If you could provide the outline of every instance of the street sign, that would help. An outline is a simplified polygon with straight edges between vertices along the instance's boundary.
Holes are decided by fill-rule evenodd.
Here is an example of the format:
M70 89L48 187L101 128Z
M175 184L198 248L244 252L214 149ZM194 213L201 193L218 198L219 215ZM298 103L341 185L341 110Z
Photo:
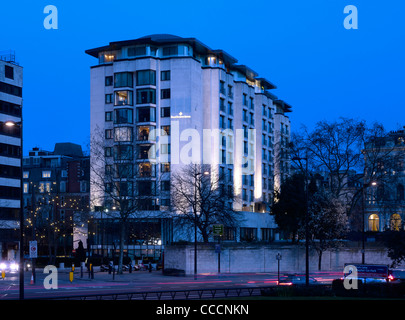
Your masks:
M37 258L37 241L33 240L35 241L29 241L29 257L32 258Z
M212 226L213 236L223 236L224 232L224 228L223 224L216 224Z
M382 278L386 279L388 276L388 265L383 265L361 264L352 264L346 263L345 266L354 266L356 269L358 279L359 278ZM345 278L349 274L344 274Z

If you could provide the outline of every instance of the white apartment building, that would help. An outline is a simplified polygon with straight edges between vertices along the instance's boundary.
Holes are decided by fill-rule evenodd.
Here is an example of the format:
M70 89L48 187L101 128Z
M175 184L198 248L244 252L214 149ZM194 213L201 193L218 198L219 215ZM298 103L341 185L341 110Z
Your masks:
M21 133L22 103L23 68L15 63L15 53L11 52L0 52L0 237L1 259L8 260L10 259L17 260L17 256L19 244L19 228L21 185ZM5 123L10 121L20 125L10 126Z
M238 64L236 59L223 50L214 50L194 38L185 38L164 34L157 34L126 41L112 42L105 46L85 51L98 60L98 64L91 67L90 103L91 137L97 136L101 130L104 135L105 155L117 162L117 143L122 152L134 152L135 158L133 162L141 179L135 179L133 189L149 187L144 177L149 175L152 181L188 162L211 164L211 172L225 171L233 177L236 196L241 199L236 209L243 211L245 220L235 236L235 240L249 239L268 241L275 237L276 224L268 212L275 186L289 170L288 156L284 152L289 140L290 122L287 113L291 111L291 106L279 99L271 92L276 86L245 65ZM101 191L93 184L90 189L91 205L110 208L114 205L98 201ZM169 198L158 198L148 206L158 210L168 204ZM157 138L153 130L158 130Z

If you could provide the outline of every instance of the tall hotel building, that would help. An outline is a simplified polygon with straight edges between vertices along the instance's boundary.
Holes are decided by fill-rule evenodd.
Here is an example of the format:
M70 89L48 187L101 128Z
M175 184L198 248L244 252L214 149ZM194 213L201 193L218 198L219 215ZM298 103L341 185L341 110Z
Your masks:
M17 260L17 254L19 246L19 225L21 186L21 131L22 103L23 68L15 63L15 56L13 52L4 53L0 52L0 237L1 259L5 260L12 259ZM19 125L9 126L5 125L9 120Z
M189 161L211 164L211 172L223 172L232 175L236 195L240 200L234 206L244 214L244 222L234 235L236 241L246 239L271 240L277 227L269 210L275 183L279 183L289 169L289 163L284 150L289 140L290 124L287 114L292 108L269 91L277 87L245 65L237 64L237 60L223 50L213 50L196 39L163 34L157 34L126 41L112 42L106 46L88 50L85 52L98 59L98 64L91 67L91 136L102 130L107 156L113 156L109 149L119 142L121 146L124 139L136 156L132 164L138 167L137 176L133 177L134 189L148 187L145 176L149 175L151 181L170 179L170 174L163 176L167 172L173 172ZM166 210L170 195L168 191L166 198L162 193L151 203L156 210ZM105 207L106 203L97 202L99 191L93 184L91 188L92 205ZM157 138L150 133L155 129L165 133ZM152 150L153 157L143 157ZM219 135L214 132L224 133Z

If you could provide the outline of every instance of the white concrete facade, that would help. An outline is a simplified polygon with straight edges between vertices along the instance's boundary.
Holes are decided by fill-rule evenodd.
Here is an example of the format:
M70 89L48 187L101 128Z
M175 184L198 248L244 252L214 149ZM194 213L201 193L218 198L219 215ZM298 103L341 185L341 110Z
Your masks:
M280 168L275 163L274 150L275 142L280 140L275 129L279 120L289 127L290 123L286 113L291 111L290 107L268 91L277 88L266 79L258 77L257 73L246 66L237 64L237 60L222 50L213 50L193 38L184 38L168 35L153 35L133 40L114 42L104 47L87 50L86 53L99 59L99 64L92 67L90 75L91 101L90 106L91 136L95 137L97 128L103 130L117 130L118 127L127 126L131 128L133 137L128 143L135 148L141 144L149 145L155 152L154 157L147 159L152 163L170 163L171 172L189 162L210 163L212 173L222 170L229 170L233 177L236 195L241 199L235 209L243 211L245 227L258 229L257 240L261 240L260 228L277 229L272 216L268 212L273 193L275 168ZM151 129L160 129L165 126L170 126L170 135L142 141L137 136L142 125ZM124 125L115 123L110 117L118 109L133 109L133 121ZM126 87L114 87L114 82L119 72L126 72L132 78ZM99 199L102 191L93 184L90 189L92 206L105 206ZM152 71L155 80L140 84L137 81L138 71ZM126 96L133 96L123 105L115 100L118 91L125 91ZM142 90L149 90L154 97L151 101L141 101ZM139 120L138 113L149 108L153 119L149 117ZM106 147L114 147L114 135L110 135L104 142ZM156 165L156 178L162 174L160 165ZM226 133L225 140L219 135L221 131ZM285 139L289 139L288 131L284 133ZM162 199L156 199L156 203L163 204ZM170 153L166 150L170 143Z

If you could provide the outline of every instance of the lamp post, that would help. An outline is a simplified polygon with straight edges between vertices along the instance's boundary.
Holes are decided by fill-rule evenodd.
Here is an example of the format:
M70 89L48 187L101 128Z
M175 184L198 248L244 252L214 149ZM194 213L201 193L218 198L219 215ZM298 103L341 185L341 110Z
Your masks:
M365 196L364 192L367 187L372 186L376 186L378 185L376 181L372 181L372 182L364 184L363 183L362 198L362 209L363 213L362 226L362 264L365 264L365 213Z
M24 299L24 229L23 231L24 224L24 220L23 203L24 205L23 196L23 132L22 117L21 113L21 122L7 121L3 123L8 127L20 127L20 246L19 250L20 256L19 271L19 299L22 300Z
M305 225L305 270L306 268L305 276L305 280L306 286L309 286L309 230L308 226L309 214L308 202L309 198L308 187L308 156L304 157L293 157L292 160L297 161L305 160L306 161L305 172L305 192L306 204Z

